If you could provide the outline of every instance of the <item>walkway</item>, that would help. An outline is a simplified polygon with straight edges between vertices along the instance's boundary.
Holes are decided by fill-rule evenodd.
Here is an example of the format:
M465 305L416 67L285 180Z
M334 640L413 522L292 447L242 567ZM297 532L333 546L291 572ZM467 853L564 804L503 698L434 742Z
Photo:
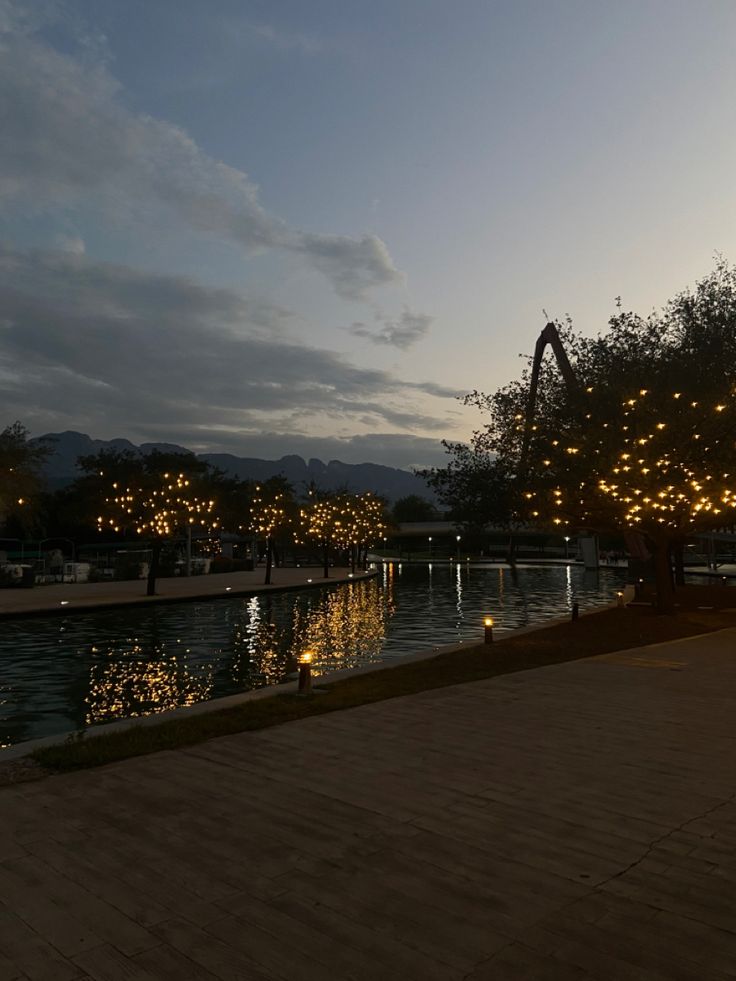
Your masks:
M332 568L329 579L323 579L322 568L275 568L272 573L272 586L264 586L265 567L260 567L254 571L157 579L156 597L146 597L146 582L142 580L115 582L49 584L26 589L20 588L0 589L0 618L31 615L37 613L78 612L83 610L113 606L211 598L330 584L350 578L361 578L367 574L357 573L353 577L347 568Z
M0 978L113 981L236 979L298 981L555 981L714 981L736 977L736 795L735 790L736 628L707 636L433 691L75 774L0 789Z

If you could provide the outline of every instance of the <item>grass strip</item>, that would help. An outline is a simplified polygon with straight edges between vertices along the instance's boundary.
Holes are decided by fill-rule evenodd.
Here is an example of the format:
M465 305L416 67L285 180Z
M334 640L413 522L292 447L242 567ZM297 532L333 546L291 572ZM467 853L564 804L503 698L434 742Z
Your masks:
M58 745L37 749L31 756L46 771L56 772L92 767L153 752L187 747L215 737L258 729L432 689L528 670L567 661L686 637L735 625L736 618L727 612L691 610L672 616L661 616L646 608L615 608L519 636L500 639L491 645L472 646L428 660L402 664L329 684L325 694L304 698L286 693L228 708L105 734L76 737Z

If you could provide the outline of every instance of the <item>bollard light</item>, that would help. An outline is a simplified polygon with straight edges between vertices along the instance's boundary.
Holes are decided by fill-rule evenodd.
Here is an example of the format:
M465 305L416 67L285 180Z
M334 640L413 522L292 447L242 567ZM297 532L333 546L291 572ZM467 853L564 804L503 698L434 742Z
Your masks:
M311 666L313 655L313 651L305 651L302 655L299 660L298 694L303 695L311 694L312 689Z
M617 603L618 607L624 607L624 595L623 591L618 590L616 594L617 598Z
M487 644L491 644L493 641L493 617L484 617L484 642Z
M579 614L579 605L576 601L572 606L571 619L573 621L577 621Z

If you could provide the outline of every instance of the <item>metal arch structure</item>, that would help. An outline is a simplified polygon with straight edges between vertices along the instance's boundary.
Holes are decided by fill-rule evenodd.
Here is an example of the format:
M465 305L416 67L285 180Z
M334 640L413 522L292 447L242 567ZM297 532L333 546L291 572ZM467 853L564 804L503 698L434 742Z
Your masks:
M519 466L518 479L522 480L526 473L527 461L533 428L539 379L543 357L547 346L551 346L561 375L569 394L574 395L579 389L579 383L568 358L555 324L548 322L537 340L532 367L532 371ZM599 565L599 552L597 535L579 537L586 569L597 569Z
M571 366L555 324L549 321L542 331L536 343L532 367L532 374L526 411L524 431L519 469L520 476L525 473L530 442L534 419L538 386L542 360L547 346L551 346L561 374L567 388L571 394L576 392L580 386Z
M537 391L542 360L547 346L551 346L561 375L569 393L574 395L579 389L579 383L568 358L555 324L549 321L540 334L535 347L527 408L518 475L520 480L525 475L536 406ZM651 559L651 554L641 533L633 528L624 533L624 539L630 556L645 561ZM586 560L586 568L598 568L598 553L597 536L592 536L589 541L593 542L591 559Z

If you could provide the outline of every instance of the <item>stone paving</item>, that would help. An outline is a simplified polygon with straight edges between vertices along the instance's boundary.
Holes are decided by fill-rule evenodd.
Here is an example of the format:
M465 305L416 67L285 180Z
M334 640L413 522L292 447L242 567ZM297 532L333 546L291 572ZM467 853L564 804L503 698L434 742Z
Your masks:
M243 979L249 981L555 981L716 981L736 976L736 628L715 634L432 691L74 774L0 789L0 980L5 981L150 981L154 979Z

